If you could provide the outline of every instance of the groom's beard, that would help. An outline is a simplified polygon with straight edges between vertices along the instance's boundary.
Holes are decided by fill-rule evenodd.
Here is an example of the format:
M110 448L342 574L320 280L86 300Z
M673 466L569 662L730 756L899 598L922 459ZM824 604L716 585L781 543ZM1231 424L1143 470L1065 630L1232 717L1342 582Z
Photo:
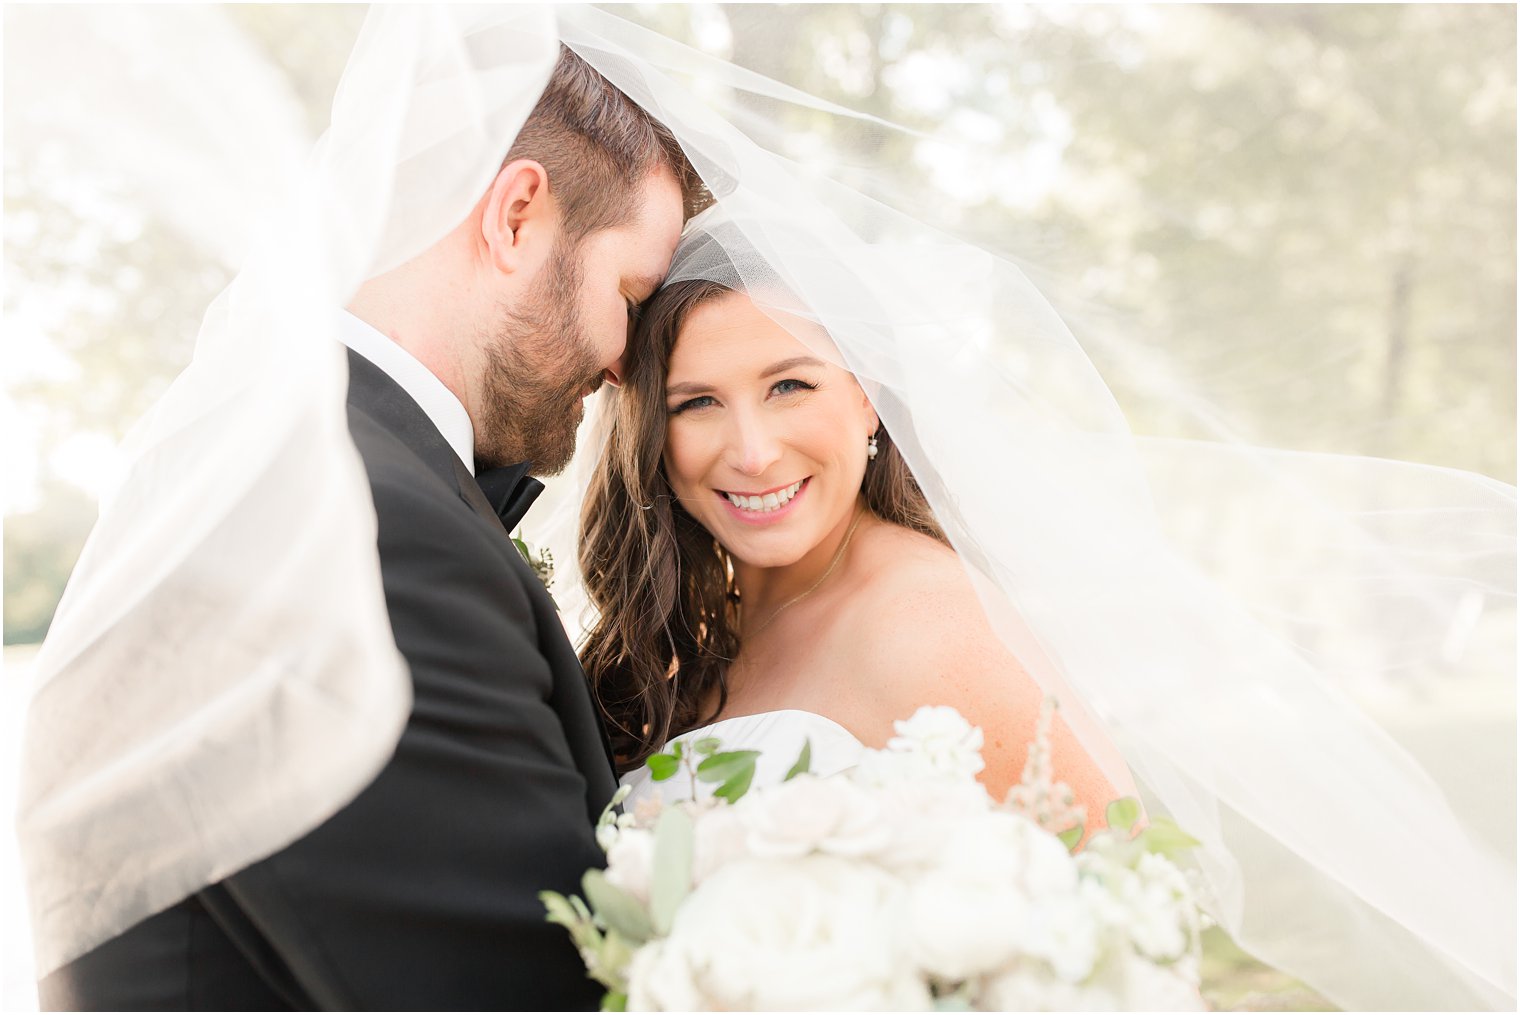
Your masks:
M599 388L604 376L592 342L584 335L576 306L582 278L574 248L562 245L556 248L543 283L522 307L505 308L496 335L486 345L486 361L482 384L482 417L476 424L475 446L477 462L480 468L492 468L531 460L533 475L556 475L569 463L575 448L576 431L583 414L582 393Z

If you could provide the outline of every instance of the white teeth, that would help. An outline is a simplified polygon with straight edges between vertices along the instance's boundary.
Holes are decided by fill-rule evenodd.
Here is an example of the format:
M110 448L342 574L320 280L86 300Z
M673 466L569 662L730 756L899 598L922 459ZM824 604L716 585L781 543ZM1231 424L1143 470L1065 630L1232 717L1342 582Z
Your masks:
M724 496L737 508L748 511L767 513L778 509L788 503L799 491L804 481L800 481L787 488L760 496L748 496L725 492Z

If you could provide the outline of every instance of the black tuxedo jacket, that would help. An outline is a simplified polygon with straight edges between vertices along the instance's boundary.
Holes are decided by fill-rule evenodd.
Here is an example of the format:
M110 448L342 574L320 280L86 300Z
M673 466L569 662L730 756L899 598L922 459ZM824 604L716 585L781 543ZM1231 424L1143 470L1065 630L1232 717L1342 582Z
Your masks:
M583 870L604 863L592 826L616 787L609 750L582 672L548 595L514 547L483 491L416 403L378 367L350 352L349 425L367 471L375 505L384 590L396 643L411 667L415 704L392 760L353 803L289 847L157 914L42 980L43 1007L71 1009L595 1009L600 999L564 929L545 922L539 890L577 891Z

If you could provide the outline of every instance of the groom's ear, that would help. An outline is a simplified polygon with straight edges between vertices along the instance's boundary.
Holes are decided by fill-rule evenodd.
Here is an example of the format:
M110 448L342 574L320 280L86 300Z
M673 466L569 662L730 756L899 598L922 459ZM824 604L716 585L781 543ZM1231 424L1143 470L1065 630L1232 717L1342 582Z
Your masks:
M553 248L558 215L550 190L547 171L536 160L520 159L507 164L498 172L486 196L481 225L482 252L497 270L509 274L537 267Z

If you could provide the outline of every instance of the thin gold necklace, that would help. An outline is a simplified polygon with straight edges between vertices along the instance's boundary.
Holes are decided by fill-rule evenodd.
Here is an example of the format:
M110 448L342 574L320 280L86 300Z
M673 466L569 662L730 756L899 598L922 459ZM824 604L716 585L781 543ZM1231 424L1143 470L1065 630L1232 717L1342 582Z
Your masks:
M808 589L782 604L754 631L747 636L753 638L768 627L782 612L816 591L840 564L855 532L867 511L863 505L857 512L839 548L828 566L820 577Z

